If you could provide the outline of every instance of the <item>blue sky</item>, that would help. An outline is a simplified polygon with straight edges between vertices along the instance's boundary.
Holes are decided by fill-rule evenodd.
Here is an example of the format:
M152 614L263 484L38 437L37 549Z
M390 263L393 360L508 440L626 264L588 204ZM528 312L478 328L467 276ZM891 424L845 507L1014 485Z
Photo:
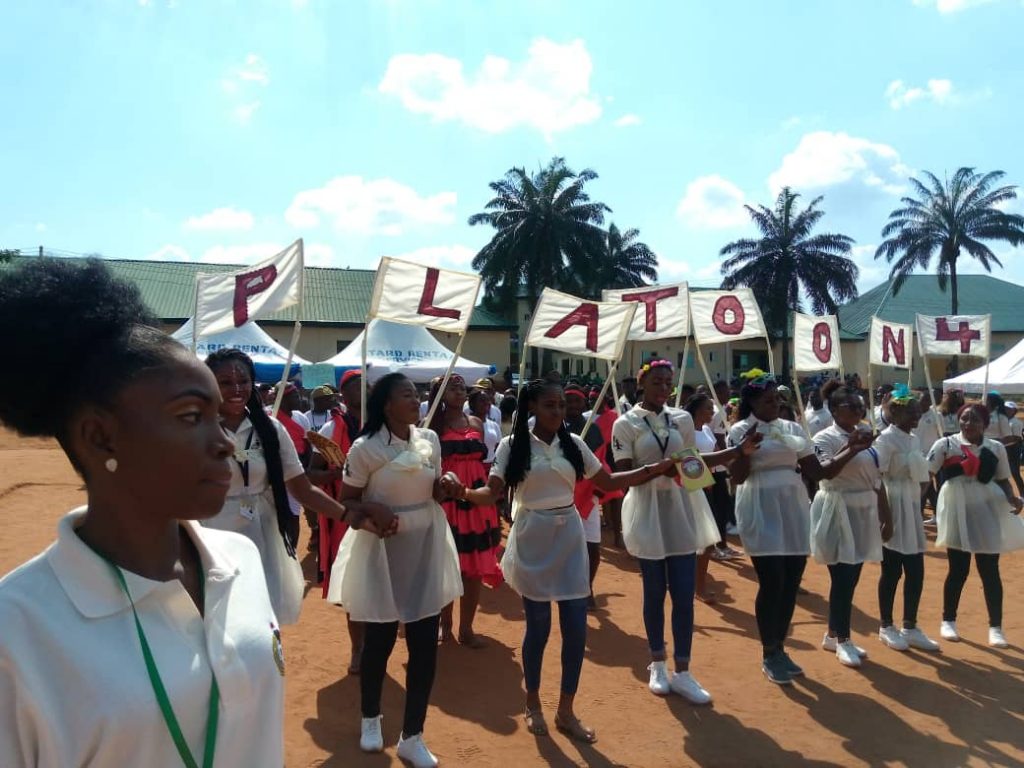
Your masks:
M788 183L807 198L824 194L824 228L855 237L862 290L879 283L888 269L871 259L885 218L905 189L906 177L927 168L940 176L962 165L1005 170L1008 183L1024 183L1019 139L1024 107L1024 66L1018 38L1024 23L1022 0L921 0L680 2L397 0L84 0L73 2L3 3L0 90L6 114L0 126L0 247L56 249L111 257L254 263L299 236L306 238L308 264L373 268L383 254L464 269L491 232L465 223L489 199L487 184L516 164L535 170L556 154L600 174L589 190L614 210L610 218L621 228L637 227L662 261L661 280L711 285L719 279L717 252L727 241L754 234L741 203L771 204L780 185ZM1004 278L1024 282L1024 255L999 245Z

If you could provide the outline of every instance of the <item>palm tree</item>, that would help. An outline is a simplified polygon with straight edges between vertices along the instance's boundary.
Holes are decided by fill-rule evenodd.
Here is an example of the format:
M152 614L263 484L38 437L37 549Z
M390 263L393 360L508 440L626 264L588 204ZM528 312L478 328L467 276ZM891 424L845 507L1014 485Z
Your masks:
M599 176L589 168L577 174L568 168L563 158L557 156L532 176L523 168L511 168L502 179L488 184L495 196L485 205L485 211L469 216L469 225L488 224L496 230L492 238L473 259L472 266L482 277L485 290L492 303L504 307L510 315L521 295L528 300L532 311L543 288L549 286L572 293L581 293L591 273L606 251L605 234L601 226L609 206L591 200L585 189L586 184ZM537 372L536 351L532 371ZM549 365L550 355L545 353L545 364Z
M949 283L951 296L951 314L958 314L957 263L963 249L990 273L992 264L1003 266L983 240L1003 241L1015 246L1024 243L1024 216L1003 212L998 206L1017 197L1015 186L992 187L1006 174L999 170L980 175L972 168L962 167L944 184L931 172L925 172L928 185L912 177L910 181L920 198L902 197L903 207L892 211L882 233L884 240L876 250L875 260L883 256L892 266L890 277L894 296L915 268L928 269L933 256L938 251L937 276L939 289L944 292Z
M721 267L723 275L722 288L730 290L742 285L752 288L763 314L768 331L782 339L782 372L785 377L789 372L788 323L790 311L802 311L801 293L806 296L814 314L835 313L839 303L856 298L858 269L848 256L854 241L846 235L831 233L812 234L812 230L825 213L817 207L823 198L817 196L803 211L796 209L798 195L785 186L779 194L773 211L760 204L757 208L744 206L762 235L757 239L742 239L726 245L719 254L725 258Z
M587 294L598 298L603 289L629 288L642 286L657 280L657 257L647 245L638 241L639 230L634 228L621 232L614 223L609 223L604 252L596 267L591 270L592 278L589 282Z

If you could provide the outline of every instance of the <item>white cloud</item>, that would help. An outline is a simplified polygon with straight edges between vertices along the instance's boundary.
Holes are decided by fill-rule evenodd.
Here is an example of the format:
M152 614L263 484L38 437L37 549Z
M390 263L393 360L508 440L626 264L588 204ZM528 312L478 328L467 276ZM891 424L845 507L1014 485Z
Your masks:
M895 195L902 193L905 180L912 172L902 163L898 152L891 146L848 135L843 132L818 131L803 135L795 150L784 157L781 165L768 179L769 186L774 195L784 186L791 186L797 191L817 190L845 183L854 183Z
M935 7L940 14L947 14L954 13L971 8L989 4L999 0L913 0L914 5L920 7Z
M189 252L184 248L178 245L172 244L166 244L156 251L142 257L144 260L161 261L194 261Z
M254 114L261 105L260 100L238 105L233 109L232 113L239 123L246 126L251 120Z
M245 82L251 82L263 86L268 85L270 81L269 72L265 63L260 56L251 53L246 56L244 64L236 70L236 76L238 80Z
M745 196L742 190L735 184L716 174L701 177L689 183L684 194L677 207L677 216L694 229L728 229L742 226L750 221L744 208Z
M330 180L322 187L298 192L284 215L288 223L297 228L309 228L319 226L323 217L329 219L338 231L361 234L400 235L409 227L419 225L448 224L454 221L453 209L456 202L456 193L442 192L431 196L421 197L414 189L389 178L366 180L359 176L342 176Z
M547 136L595 121L602 113L599 99L590 92L592 61L583 41L578 39L563 45L540 37L532 43L525 61L518 64L494 55L486 55L477 72L467 77L461 61L439 54L399 54L391 58L378 88L381 93L397 97L408 111L428 115L438 122L458 121L489 133L499 133L523 126L534 128Z
M865 245L854 245L849 256L859 269L859 274L857 283L858 289L862 293L876 286L887 279L891 266L882 258L876 261L874 255L877 248L877 244L869 244Z
M629 113L631 114L625 114L613 122L616 127L627 127L640 125L642 121L638 115Z
M35 226L35 232L42 233L46 231L46 225L41 222L37 222Z
M478 250L462 245L445 245L443 246L430 246L399 254L393 254L394 258L402 259L434 267L450 268L462 271L471 271L470 265Z
M895 80L890 83L885 92L885 96L893 110L898 110L917 101L927 100L939 105L949 104L959 97L955 95L952 82L947 79L929 79L925 87L910 87L901 80Z
M233 67L221 81L221 88L228 97L231 113L237 122L246 126L263 103L257 94L270 83L269 69L263 59L258 54L248 53L241 65Z
M250 212L232 207L222 207L205 214L188 218L184 224L184 229L196 231L211 230L220 231L247 230L251 229L254 223L254 218Z

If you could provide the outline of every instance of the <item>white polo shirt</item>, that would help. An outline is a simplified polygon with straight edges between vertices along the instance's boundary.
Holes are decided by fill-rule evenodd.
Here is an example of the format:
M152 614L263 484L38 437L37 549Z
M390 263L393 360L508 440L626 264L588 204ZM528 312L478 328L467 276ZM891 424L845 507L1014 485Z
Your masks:
M61 519L56 543L0 580L0 767L17 768L44 766L145 766L149 768L181 768L182 762L161 713L148 676L129 602L110 567L73 532L86 513L82 507ZM212 670L217 679L221 698L215 757L217 766L283 766L283 651L258 552L246 537L182 522L198 549L206 575L205 616L201 616L180 581L159 582L123 572L171 704L193 756L202 763Z

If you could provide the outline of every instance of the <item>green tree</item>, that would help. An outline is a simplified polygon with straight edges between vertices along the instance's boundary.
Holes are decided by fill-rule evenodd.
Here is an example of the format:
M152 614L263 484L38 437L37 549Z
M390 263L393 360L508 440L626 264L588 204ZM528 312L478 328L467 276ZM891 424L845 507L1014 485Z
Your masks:
M621 232L614 223L610 223L604 241L605 249L596 269L592 269L590 273L594 276L590 282L588 294L596 298L603 289L639 287L657 280L657 257L647 245L639 241L639 230L634 228Z
M835 313L839 304L857 297L858 268L848 256L854 241L846 235L831 233L811 234L825 213L817 207L823 198L819 196L801 211L796 204L798 195L785 186L779 194L774 208L744 206L762 235L756 239L741 239L726 245L719 254L725 258L722 264L722 288L731 290L739 286L750 287L759 303L769 332L782 341L782 374L789 375L789 312L803 310L803 295L815 314Z
M882 233L884 240L876 250L875 259L883 257L892 265L890 276L894 295L898 292L910 274L917 268L928 270L934 255L938 254L937 275L939 289L944 292L950 287L952 314L958 314L958 261L963 251L978 261L990 273L992 265L1003 266L984 241L1001 241L1017 246L1024 242L1024 216L1004 212L998 206L1016 198L1016 186L994 186L1005 174L999 170L980 175L973 168L961 167L944 183L930 172L925 172L927 184L911 177L910 182L919 197L902 197L903 206L891 212Z
M20 251L15 249L0 249L0 263L8 262L14 258L20 256Z
M488 184L494 196L486 203L484 211L469 217L469 225L490 225L495 231L491 239L473 259L472 266L480 274L491 305L502 307L508 317L513 314L519 298L526 298L532 310L543 288L548 286L572 293L582 293L588 282L586 278L602 260L606 250L606 234L602 228L608 205L592 201L586 190L587 183L599 178L593 170L572 171L561 157L556 157L532 176L523 168L512 168L499 180ZM550 365L550 353L545 353L545 371ZM535 351L532 371L539 373Z

